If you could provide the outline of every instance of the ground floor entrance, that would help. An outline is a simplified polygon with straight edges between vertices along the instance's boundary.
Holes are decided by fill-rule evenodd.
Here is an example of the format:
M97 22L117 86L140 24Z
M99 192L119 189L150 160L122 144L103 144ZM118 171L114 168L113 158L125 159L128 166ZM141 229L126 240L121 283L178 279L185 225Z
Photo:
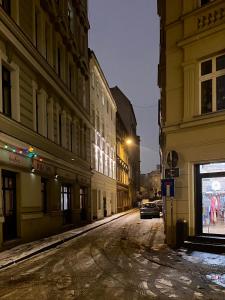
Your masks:
M17 237L17 217L16 196L16 173L11 172L3 170L2 171L2 198L4 222L3 225L3 240L5 241L13 239Z
M225 163L215 163L203 164L196 166L196 217L197 233L207 235L225 235Z

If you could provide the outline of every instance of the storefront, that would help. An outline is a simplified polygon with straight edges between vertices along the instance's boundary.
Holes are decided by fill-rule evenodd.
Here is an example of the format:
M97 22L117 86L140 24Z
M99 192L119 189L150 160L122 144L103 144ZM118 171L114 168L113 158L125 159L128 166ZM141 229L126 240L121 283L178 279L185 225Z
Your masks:
M225 235L225 161L220 163L215 163L201 164L196 166L196 234L199 235L219 235L217 236Z

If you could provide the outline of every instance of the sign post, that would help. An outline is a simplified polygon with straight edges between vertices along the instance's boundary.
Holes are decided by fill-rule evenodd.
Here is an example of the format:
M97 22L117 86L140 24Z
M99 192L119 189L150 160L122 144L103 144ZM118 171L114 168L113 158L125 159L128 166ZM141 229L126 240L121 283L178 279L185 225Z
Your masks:
M174 178L166 178L168 179L163 179L161 180L161 184L162 196L163 196L170 199L170 206L171 222L171 242L173 245L173 209L174 191L175 191L174 186Z

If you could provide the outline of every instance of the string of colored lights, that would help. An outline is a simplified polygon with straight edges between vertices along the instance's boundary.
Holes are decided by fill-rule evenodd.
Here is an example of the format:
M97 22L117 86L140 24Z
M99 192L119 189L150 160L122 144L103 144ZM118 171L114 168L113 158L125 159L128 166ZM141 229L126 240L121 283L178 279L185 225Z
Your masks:
M4 147L5 150L10 151L14 153L18 154L31 158L38 158L38 156L37 152L35 152L33 147L31 146L28 148L22 148L24 149L16 147L5 144ZM43 161L43 159L41 158L39 158L39 161Z

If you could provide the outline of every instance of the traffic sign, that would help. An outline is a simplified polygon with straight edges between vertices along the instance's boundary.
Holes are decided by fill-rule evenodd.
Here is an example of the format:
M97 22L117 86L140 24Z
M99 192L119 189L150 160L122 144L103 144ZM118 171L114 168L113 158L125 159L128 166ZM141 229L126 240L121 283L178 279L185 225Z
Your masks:
M174 197L174 179L172 178L165 178L167 179L162 179L161 182L161 186L162 196L169 197Z
M179 177L179 168L172 168L170 169L165 169L165 176L166 178L170 178Z
M178 155L176 151L173 150L169 152L167 156L167 164L168 164L170 168L175 168L177 166L178 160Z

